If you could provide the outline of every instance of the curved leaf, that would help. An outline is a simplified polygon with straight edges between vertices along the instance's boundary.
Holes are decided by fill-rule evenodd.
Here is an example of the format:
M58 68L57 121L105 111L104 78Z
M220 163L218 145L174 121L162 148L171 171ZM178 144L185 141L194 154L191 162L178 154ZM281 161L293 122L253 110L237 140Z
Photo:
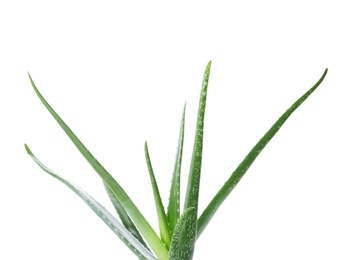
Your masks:
M239 165L215 196L206 208L198 220L198 228L197 237L199 237L217 210L230 193L238 183L263 149L274 136L293 112L308 98L321 83L325 77L328 70L326 69L321 77L318 82L301 97L281 116L258 142Z
M73 191L94 211L113 232L117 235L128 248L141 259L154 260L158 259L140 243L117 219L92 197L80 188L71 182L70 182L56 173L47 168L44 164L39 161L31 151L29 147L25 143L25 148L27 152L30 156L44 171L50 175L63 183Z
M161 260L167 260L168 251L164 244L157 235L153 229L124 190L118 183L97 160L90 152L81 142L78 138L59 116L44 98L38 90L29 74L30 81L33 88L39 98L43 104L61 127L84 157L94 169L106 184L107 186L113 193L127 212L153 251L157 256Z
M150 251L142 237L137 229L135 225L130 218L125 210L116 197L113 193L107 186L105 182L103 182L106 191L118 215L126 229L144 246Z

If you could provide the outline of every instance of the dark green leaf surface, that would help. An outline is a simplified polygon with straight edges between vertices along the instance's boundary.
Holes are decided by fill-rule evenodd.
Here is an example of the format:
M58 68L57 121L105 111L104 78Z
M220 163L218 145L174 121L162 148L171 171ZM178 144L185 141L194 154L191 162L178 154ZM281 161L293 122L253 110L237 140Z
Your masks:
M187 219L189 218L193 218L192 216L195 212L195 208L187 208L183 213L179 219L176 225L172 236L171 245L169 252L169 260L182 260L190 259L188 254L184 251L181 251L182 235L185 235L185 232L181 232L186 228L187 223ZM188 240L189 242L190 243L182 246L187 247L193 247L194 245L192 242L192 240Z
M181 232L181 244L180 242L181 249L181 253L183 256L182 260L191 260L193 256L194 246L196 241L197 229L197 220L198 204L201 170L202 161L203 143L204 115L205 115L206 101L209 77L210 74L211 62L209 62L205 70L200 96L197 120L195 137L188 182L185 201L184 210L188 208L193 208L195 209L192 213L187 219L183 229Z
M74 184L47 168L44 164L39 161L31 151L27 145L25 145L25 149L31 157L44 171L50 175L63 183L73 191L94 211L103 221L123 242L131 251L141 259L146 260L157 260L157 258L140 243L125 227L121 225L119 221L100 204L83 190Z
M199 237L217 210L230 193L238 183L255 160L262 150L269 142L279 130L292 113L310 96L321 83L325 77L327 73L327 68L317 83L310 89L291 106L275 123L258 142L239 165L215 196L206 208L200 217L198 221L198 230L197 237Z
M172 234L179 218L180 214L180 176L182 160L183 149L184 137L185 115L186 103L184 106L180 129L177 151L171 184L169 201L167 213L168 222L169 224L170 234Z

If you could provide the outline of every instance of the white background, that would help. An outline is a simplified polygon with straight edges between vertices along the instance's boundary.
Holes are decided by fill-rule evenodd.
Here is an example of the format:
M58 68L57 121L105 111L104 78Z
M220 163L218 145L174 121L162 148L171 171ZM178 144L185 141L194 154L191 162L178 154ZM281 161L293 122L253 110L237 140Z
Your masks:
M97 175L78 152L40 102L30 86L27 71L31 74L38 88L60 115L98 159L122 185L152 225L157 228L156 214L143 152L144 140L148 141L153 165L163 200L167 202L183 103L187 101L185 144L182 184L184 195L190 159L199 93L204 70L208 61L212 60L205 125L204 156L200 196L201 212L250 149L278 118L295 100L316 83L326 68L330 70L323 84L291 117L262 153L217 213L197 243L194 259L332 259L343 259L344 227L343 105L344 69L344 19L341 1L258 1L196 2L128 1L124 4L116 1L2 1L0 5L0 107L1 123L0 240L0 259L137 259L87 206L72 192L38 168L25 152L23 144L27 143L36 155L50 168L78 184L113 212Z

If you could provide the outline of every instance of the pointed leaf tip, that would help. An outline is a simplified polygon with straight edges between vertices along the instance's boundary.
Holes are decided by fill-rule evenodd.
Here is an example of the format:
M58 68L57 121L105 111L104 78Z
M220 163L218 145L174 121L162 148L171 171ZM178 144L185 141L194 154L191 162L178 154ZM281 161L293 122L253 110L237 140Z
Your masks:
M211 68L212 61L209 61L207 65L207 70L210 70L210 66Z
M24 145L25 149L29 155L32 155L32 153L29 147L25 144Z
M172 177L170 192L169 202L167 210L167 216L169 224L170 232L172 234L175 228L177 222L180 216L180 179L182 160L183 151L184 137L185 115L186 106L186 102L185 102L180 126L178 143L176 156L175 157L175 162Z
M279 130L282 126L292 114L317 88L321 84L325 77L327 73L328 69L326 68L323 74L316 84L305 93L290 106L283 115L278 118L278 119L259 141L257 143L238 166L229 178L222 187L213 198L201 215L198 219L197 228L197 238L200 236L217 210L231 192L239 182L249 168L261 152Z
M91 196L87 193L77 186L56 173L55 173L49 169L42 163L31 153L31 157L36 163L40 168L50 175L64 184L74 192L94 211L109 228L113 231L132 252L138 256L140 260L158 260L141 242L137 240L135 236L128 230L120 224L118 220ZM24 148L27 148L26 144Z
M161 200L161 198L157 183L152 166L149 153L148 148L147 142L145 142L145 153L146 161L151 182L156 208L158 219L161 238L162 240L165 244L168 249L170 245L170 234L169 229L166 212L165 212L163 204Z
M122 206L126 209L129 216L130 216L140 232L150 246L153 252L160 258L164 260L167 260L168 250L164 244L157 235L153 229L124 190L110 174L97 160L83 144L79 139L66 124L54 110L44 98L38 90L34 83L30 77L32 87L42 103L57 122L61 127L79 151L102 179L118 199Z
M31 83L33 82L32 78L29 72L27 72Z

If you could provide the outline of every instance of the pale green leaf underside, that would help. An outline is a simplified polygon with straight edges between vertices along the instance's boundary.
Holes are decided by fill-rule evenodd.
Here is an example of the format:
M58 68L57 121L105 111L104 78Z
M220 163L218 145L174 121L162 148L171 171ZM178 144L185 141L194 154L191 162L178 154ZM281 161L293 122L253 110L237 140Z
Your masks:
M53 109L44 98L38 90L33 81L30 75L29 75L32 87L43 104L61 127L65 132L84 157L94 169L106 184L107 186L113 193L127 212L130 217L135 224L138 229L153 251L160 260L167 260L168 252L167 248L157 235L153 229L124 190L117 182L97 160L90 152L81 142L78 138Z
M109 212L91 196L80 188L46 167L45 165L38 160L27 145L25 145L25 149L31 157L44 171L50 175L63 183L73 191L94 211L103 221L123 242L129 249L141 259L154 260L158 259L140 243L120 222Z
M327 68L321 77L315 85L310 89L293 104L275 123L258 142L239 165L215 196L203 212L201 216L199 217L197 227L197 237L199 237L217 210L241 179L257 157L263 149L279 130L292 113L306 100L321 83L325 77L327 73Z
M140 234L136 227L130 218L127 213L113 193L107 186L105 182L104 181L104 186L107 193L118 215L126 229L133 234L134 237L144 246L149 250L149 249Z

